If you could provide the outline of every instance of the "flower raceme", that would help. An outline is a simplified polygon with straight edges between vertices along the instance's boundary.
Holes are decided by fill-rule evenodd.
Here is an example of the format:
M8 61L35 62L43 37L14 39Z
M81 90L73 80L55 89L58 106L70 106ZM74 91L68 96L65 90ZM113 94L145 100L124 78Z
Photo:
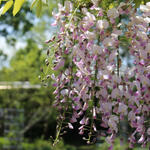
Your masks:
M57 14L53 13L55 21L60 30L57 34L55 40L56 40L54 48L56 64L53 69L58 71L56 77L53 73L52 77L55 81L57 86L55 92L56 95L54 105L58 110L60 112L58 134L63 128L63 122L68 121L68 126L70 129L74 129L73 123L78 122L80 126L79 129L79 134L84 135L88 143L92 142L98 136L107 136L106 140L110 145L111 150L113 147L113 141L120 131L119 128L120 121L126 120L130 126L134 131L128 139L131 147L136 143L140 143L144 147L150 140L150 121L148 120L150 117L150 38L150 29L149 25L150 21L150 3L140 6L140 13L135 10L130 4L121 3L118 7L112 8L105 13L98 5L98 1L92 0L93 4L92 8L74 8L71 2L66 1L64 5L59 4L59 9ZM125 67L124 60L121 54L124 44L128 50L128 55L132 56L133 64L129 67ZM85 134L89 131L88 135Z

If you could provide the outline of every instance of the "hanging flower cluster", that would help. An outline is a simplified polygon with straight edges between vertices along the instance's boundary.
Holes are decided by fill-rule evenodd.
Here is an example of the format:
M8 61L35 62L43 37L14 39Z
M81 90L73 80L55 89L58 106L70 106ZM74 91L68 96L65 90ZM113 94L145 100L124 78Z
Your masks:
M67 125L70 129L74 129L74 123L77 122L80 124L79 130L79 134L88 136L83 138L89 143L94 142L98 136L105 136L107 141L110 145L109 149L113 149L113 141L120 131L119 130L119 125L122 120L127 120L133 132L128 139L131 147L133 147L135 143L141 143L144 147L150 140L150 58L150 29L149 25L150 21L150 3L140 6L140 10L137 11L130 3L121 3L118 7L109 9L107 12L98 6L98 2L93 0L93 6L89 8L84 7L80 7L80 2L75 9L70 1L65 2L64 7L60 4L58 5L59 9L58 13L52 13L56 21L52 24L58 26L60 29L56 37L49 41L54 43L53 47L55 51L54 69L57 73L51 76L54 81L56 99L54 105L60 113L58 120L57 132L55 142L57 142L59 136L64 129L64 124L67 120ZM123 59L120 55L121 47L126 42L128 52L133 58L134 62L132 66L121 71Z

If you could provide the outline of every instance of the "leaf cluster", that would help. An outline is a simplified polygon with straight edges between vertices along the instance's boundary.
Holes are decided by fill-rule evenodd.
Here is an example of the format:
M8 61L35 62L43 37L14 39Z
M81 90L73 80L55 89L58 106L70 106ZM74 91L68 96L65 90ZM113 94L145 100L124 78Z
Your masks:
M19 11L20 11L22 7L25 2L25 0L0 0L0 5L1 3L3 4L0 10L0 16L5 14L9 9L13 7L13 11L12 12L14 17ZM52 7L57 6L55 5L59 2L63 2L61 3L64 4L66 0L55 0L57 1L49 0L32 0L30 7L30 9L33 9L33 7L36 7L36 15L39 17L41 15L43 7L44 6L48 7L51 11L52 9ZM136 9L141 4L145 4L145 3L150 1L148 0L98 0L99 4L103 9L108 10L108 9L113 7L121 3L122 2L126 2L130 1L134 4L135 4ZM76 4L79 3L81 4L80 7L88 7L92 6L92 4L91 0L77 0L79 1L69 0L72 2Z

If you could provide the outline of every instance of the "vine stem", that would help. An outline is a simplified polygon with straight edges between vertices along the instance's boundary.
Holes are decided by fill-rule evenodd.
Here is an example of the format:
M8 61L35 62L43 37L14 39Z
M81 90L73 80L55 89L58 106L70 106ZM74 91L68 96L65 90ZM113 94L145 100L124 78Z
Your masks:
M53 146L54 146L59 142L59 138L61 131L63 122L64 120L65 112L64 110L63 117L63 118L60 123L59 128L56 134L56 137L54 141Z
M78 1L79 3L77 7L72 14L70 20L69 19L69 24L66 28L64 32L64 34L65 34L67 30L70 26L72 20L75 14L80 6L81 5L80 0ZM55 49L54 50L54 54L57 49L58 49L59 45L58 43ZM47 75L49 68L50 67L47 67L45 75L46 73ZM64 0L62 0L63 6L64 4ZM54 42L54 43L55 44L57 41ZM53 46L52 44L51 48ZM53 56L54 56L54 55L53 54Z
M119 47L117 50L117 74L119 78L120 74L120 68L119 70L120 66L120 60L119 51Z
M80 4L80 1L77 7L72 14L70 20L69 19L69 24L65 30L66 33L67 30L70 26L70 24L75 14L80 6L81 2Z
M94 105L93 109L92 108L92 113L93 115L93 111L94 107L96 107L97 103L96 96L96 88L95 90L96 86L96 82L98 70L98 62L96 59L95 69L94 82L94 89L93 94L92 98L93 96ZM92 133L93 127L92 127L95 119L92 117L92 119L90 129L88 141L89 143L91 141ZM98 39L98 45L100 42L100 35Z

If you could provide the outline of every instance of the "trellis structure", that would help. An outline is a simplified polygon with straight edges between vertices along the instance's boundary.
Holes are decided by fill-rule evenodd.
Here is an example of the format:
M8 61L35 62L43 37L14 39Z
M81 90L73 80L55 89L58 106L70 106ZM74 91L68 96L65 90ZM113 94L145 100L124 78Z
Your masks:
M22 150L23 134L21 134L21 130L24 126L24 111L23 109L11 108L7 108L3 109L0 109L1 118L4 120L4 136L6 140L6 141L10 141L8 143L10 144L4 144L3 146L3 150Z
M24 109L16 108L0 108L0 119L2 119L3 120L4 136L7 142L8 141L9 144L7 144L3 145L3 150L22 150L23 134L21 132L24 127ZM37 89L41 88L41 85L31 85L28 81L24 82L16 81L18 82L0 82L0 90L18 89L33 89L31 88Z

